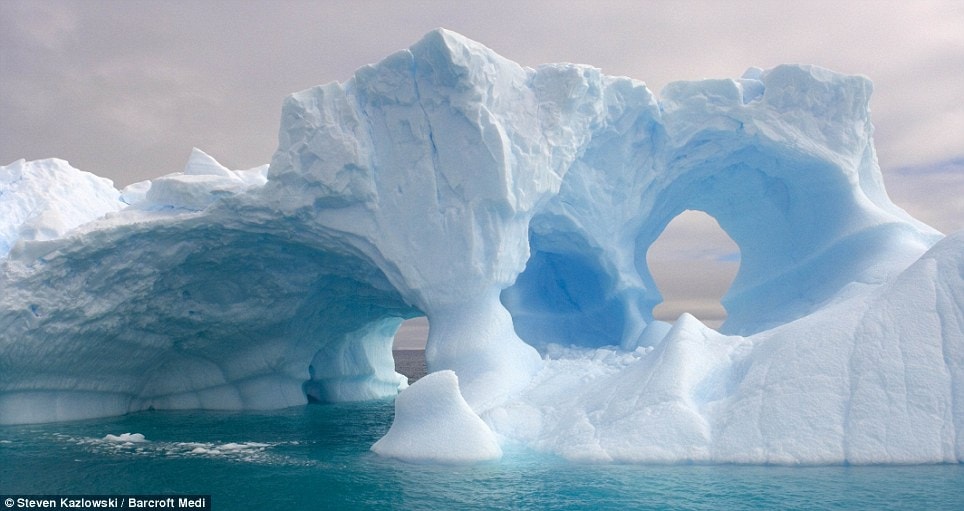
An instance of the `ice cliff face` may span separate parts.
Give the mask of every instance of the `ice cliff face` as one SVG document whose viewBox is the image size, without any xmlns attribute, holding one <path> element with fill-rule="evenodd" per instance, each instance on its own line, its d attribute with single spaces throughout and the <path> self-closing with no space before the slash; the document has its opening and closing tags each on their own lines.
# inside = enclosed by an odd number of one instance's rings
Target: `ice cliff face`
<svg viewBox="0 0 964 511">
<path fill-rule="evenodd" d="M 402 319 L 425 313 L 431 325 L 426 355 L 430 371 L 454 371 L 414 389 L 379 452 L 405 458 L 465 459 L 418 432 L 420 406 L 440 424 L 470 424 L 451 445 L 474 444 L 481 460 L 499 454 L 494 438 L 579 459 L 809 463 L 961 461 L 964 457 L 964 286 L 961 236 L 945 237 L 911 218 L 887 199 L 877 166 L 867 106 L 870 82 L 803 65 L 749 70 L 741 79 L 674 83 L 657 100 L 642 83 L 569 63 L 526 69 L 455 33 L 439 30 L 348 80 L 295 93 L 284 104 L 279 146 L 267 170 L 230 171 L 197 150 L 183 172 L 102 194 L 106 200 L 43 240 L 23 234 L 100 191 L 58 202 L 42 188 L 17 188 L 15 178 L 31 165 L 78 176 L 62 162 L 17 163 L 0 169 L 0 207 L 19 211 L 2 225 L 9 250 L 0 274 L 0 424 L 67 420 L 155 408 L 276 408 L 305 402 L 365 399 L 393 395 L 406 384 L 392 369 L 391 341 Z M 684 315 L 671 327 L 651 319 L 660 296 L 646 266 L 645 251 L 672 219 L 687 208 L 710 213 L 741 248 L 741 269 L 724 302 L 730 318 L 719 333 Z"/>
</svg>

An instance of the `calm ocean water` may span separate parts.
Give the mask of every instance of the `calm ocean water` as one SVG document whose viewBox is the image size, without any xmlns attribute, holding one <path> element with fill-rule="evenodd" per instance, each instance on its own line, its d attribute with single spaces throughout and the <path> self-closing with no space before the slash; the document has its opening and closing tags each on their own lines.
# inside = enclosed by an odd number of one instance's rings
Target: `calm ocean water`
<svg viewBox="0 0 964 511">
<path fill-rule="evenodd" d="M 425 375 L 427 370 L 423 350 L 397 350 L 392 353 L 395 360 L 396 371 L 408 377 L 410 384 Z"/>
<path fill-rule="evenodd" d="M 668 510 L 847 509 L 902 509 L 941 510 L 964 509 L 964 465 L 891 467 L 782 467 L 670 465 L 656 466 L 576 464 L 548 456 L 508 450 L 503 461 L 466 466 L 417 465 L 380 458 L 367 450 L 390 426 L 394 412 L 391 400 L 365 403 L 305 406 L 264 413 L 182 412 L 144 412 L 116 418 L 58 424 L 0 427 L 0 494 L 212 494 L 214 510 L 394 509 L 407 510 L 537 509 L 542 510 L 664 509 Z M 129 433 L 144 434 L 144 443 L 105 440 L 105 436 Z"/>
</svg>

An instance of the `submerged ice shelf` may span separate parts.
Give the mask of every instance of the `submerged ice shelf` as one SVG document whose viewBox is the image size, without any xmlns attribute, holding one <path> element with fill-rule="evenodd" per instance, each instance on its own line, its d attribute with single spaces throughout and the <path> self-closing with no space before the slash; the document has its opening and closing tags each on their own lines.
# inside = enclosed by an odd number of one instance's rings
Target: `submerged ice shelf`
<svg viewBox="0 0 964 511">
<path fill-rule="evenodd" d="M 964 447 L 964 233 L 945 236 L 910 217 L 887 198 L 877 163 L 868 108 L 870 81 L 805 65 L 748 70 L 741 78 L 672 83 L 657 100 L 643 83 L 572 63 L 524 68 L 457 34 L 440 29 L 347 80 L 296 92 L 284 102 L 278 148 L 269 166 L 234 172 L 197 149 L 183 171 L 116 191 L 109 183 L 54 159 L 0 166 L 0 425 L 116 415 L 149 408 L 266 409 L 317 401 L 357 400 L 393 396 L 408 385 L 392 366 L 391 339 L 403 319 L 426 314 L 430 323 L 426 356 L 429 370 L 440 373 L 400 397 L 398 423 L 375 451 L 407 459 L 492 459 L 506 443 L 585 460 L 813 463 L 961 462 Z M 709 213 L 740 247 L 740 271 L 723 301 L 729 318 L 718 332 L 685 314 L 671 326 L 651 318 L 660 297 L 646 264 L 645 252 L 672 219 L 689 208 Z M 459 429 L 459 436 L 421 434 L 425 420 Z"/>
</svg>

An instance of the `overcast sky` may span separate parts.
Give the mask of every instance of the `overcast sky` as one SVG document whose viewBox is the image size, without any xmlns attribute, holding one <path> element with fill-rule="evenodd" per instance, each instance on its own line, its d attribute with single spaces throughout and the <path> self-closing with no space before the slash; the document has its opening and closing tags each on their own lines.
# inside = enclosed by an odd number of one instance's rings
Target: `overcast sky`
<svg viewBox="0 0 964 511">
<path fill-rule="evenodd" d="M 872 106 L 879 160 L 891 197 L 909 212 L 947 233 L 964 227 L 964 1 L 854 1 L 558 2 L 443 2 L 228 0 L 106 1 L 0 0 L 0 165 L 22 158 L 61 157 L 79 168 L 113 179 L 117 187 L 180 170 L 195 145 L 231 168 L 249 168 L 268 162 L 276 145 L 281 103 L 287 94 L 321 83 L 349 78 L 355 69 L 411 45 L 436 26 L 455 30 L 524 65 L 566 61 L 595 65 L 606 73 L 643 79 L 656 94 L 670 81 L 739 76 L 748 66 L 769 67 L 782 63 L 812 63 L 842 72 L 866 75 L 876 83 Z M 657 251 L 674 260 L 689 258 L 706 266 L 712 276 L 736 269 L 731 247 L 709 219 L 689 214 L 675 222 Z M 663 295 L 694 294 L 682 300 L 715 301 L 690 283 L 669 283 Z"/>
</svg>

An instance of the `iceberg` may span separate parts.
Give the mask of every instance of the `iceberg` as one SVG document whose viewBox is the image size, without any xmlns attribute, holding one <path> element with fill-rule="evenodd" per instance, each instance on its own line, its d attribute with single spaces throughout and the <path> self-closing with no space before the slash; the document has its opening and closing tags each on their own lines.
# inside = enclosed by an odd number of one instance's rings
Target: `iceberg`
<svg viewBox="0 0 964 511">
<path fill-rule="evenodd" d="M 374 451 L 407 460 L 467 461 L 495 459 L 508 445 L 589 461 L 813 464 L 962 462 L 964 453 L 964 232 L 946 236 L 911 217 L 888 199 L 876 158 L 869 109 L 871 81 L 812 66 L 751 67 L 741 78 L 672 83 L 657 98 L 642 82 L 573 63 L 525 68 L 458 34 L 440 29 L 348 79 L 292 94 L 283 104 L 278 148 L 267 167 L 231 171 L 196 149 L 182 172 L 117 189 L 56 159 L 0 166 L 0 425 L 113 416 L 145 409 L 271 409 L 314 402 L 398 397 L 396 423 Z M 670 325 L 651 316 L 661 297 L 647 266 L 646 251 L 672 219 L 687 209 L 712 215 L 741 249 L 741 267 L 723 302 L 729 317 L 717 332 L 686 313 Z M 407 388 L 390 358 L 393 335 L 404 319 L 425 315 L 430 324 L 426 358 L 431 375 Z M 63 195 L 60 183 L 85 183 Z"/>
</svg>

